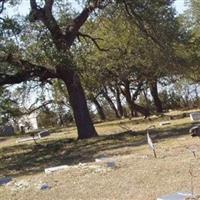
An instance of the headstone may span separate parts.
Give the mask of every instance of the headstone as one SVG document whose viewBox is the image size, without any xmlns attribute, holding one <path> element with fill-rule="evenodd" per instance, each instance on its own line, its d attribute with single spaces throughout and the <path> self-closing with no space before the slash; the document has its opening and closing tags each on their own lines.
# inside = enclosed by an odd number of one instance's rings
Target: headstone
<svg viewBox="0 0 200 200">
<path fill-rule="evenodd" d="M 196 113 L 190 113 L 190 117 L 191 121 L 199 121 L 200 119 L 200 113 L 198 112 L 194 112 Z"/>
<path fill-rule="evenodd" d="M 106 161 L 106 166 L 109 168 L 115 169 L 117 167 L 115 161 L 108 161 L 107 163 Z"/>
<path fill-rule="evenodd" d="M 186 193 L 179 192 L 172 194 L 157 198 L 157 200 L 184 200 L 189 197 L 192 197 L 192 194 L 190 193 Z"/>
<path fill-rule="evenodd" d="M 39 186 L 40 190 L 45 190 L 50 189 L 50 187 L 47 183 L 43 183 L 43 184 Z"/>
<path fill-rule="evenodd" d="M 9 125 L 6 125 L 0 128 L 0 135 L 7 136 L 11 136 L 15 134 L 13 126 Z"/>
<path fill-rule="evenodd" d="M 62 171 L 63 170 L 68 169 L 71 167 L 68 165 L 64 165 L 60 166 L 48 168 L 45 169 L 45 173 L 50 173 L 58 171 Z"/>
<path fill-rule="evenodd" d="M 46 130 L 39 132 L 38 135 L 39 138 L 46 137 L 50 135 L 50 134 L 48 130 Z"/>
<path fill-rule="evenodd" d="M 4 178 L 0 178 L 0 186 L 5 185 L 12 181 L 12 178 L 10 177 L 2 177 Z"/>
<path fill-rule="evenodd" d="M 191 136 L 195 137 L 196 136 L 200 136 L 200 125 L 199 125 L 192 127 L 189 131 L 189 132 L 191 135 Z"/>
<path fill-rule="evenodd" d="M 169 125 L 172 123 L 168 121 L 163 121 L 165 122 L 160 122 L 160 126 Z"/>
<path fill-rule="evenodd" d="M 95 162 L 99 163 L 103 163 L 107 166 L 105 167 L 112 168 L 113 169 L 117 167 L 116 164 L 115 160 L 111 159 L 113 158 L 105 157 L 99 157 L 101 158 L 97 158 L 96 157 Z"/>
</svg>

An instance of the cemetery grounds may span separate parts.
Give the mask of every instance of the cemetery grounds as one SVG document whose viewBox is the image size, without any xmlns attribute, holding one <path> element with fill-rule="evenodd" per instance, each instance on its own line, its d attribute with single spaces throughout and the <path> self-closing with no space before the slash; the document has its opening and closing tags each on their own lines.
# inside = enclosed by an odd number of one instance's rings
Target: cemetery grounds
<svg viewBox="0 0 200 200">
<path fill-rule="evenodd" d="M 34 142 L 16 143 L 17 137 L 0 138 L 0 177 L 11 177 L 12 181 L 6 185 L 0 186 L 0 200 L 40 200 L 93 199 L 122 199 L 145 200 L 154 200 L 158 197 L 178 191 L 200 193 L 200 139 L 191 137 L 188 130 L 199 122 L 192 122 L 187 114 L 194 111 L 192 111 L 166 113 L 163 117 L 152 116 L 151 120 L 139 118 L 131 120 L 124 120 L 101 123 L 95 126 L 100 136 L 94 139 L 77 141 L 75 128 L 53 129 L 51 135 L 40 141 L 38 146 Z M 153 124 L 156 127 L 149 131 L 156 148 L 157 158 L 154 158 L 152 151 L 148 148 L 146 137 L 146 129 Z M 69 168 L 48 174 L 44 173 L 44 169 L 61 165 L 69 165 Z M 112 165 L 108 166 L 105 162 L 94 162 L 98 158 L 104 158 L 112 160 Z M 171 123 L 161 127 L 160 121 L 168 121 Z"/>
</svg>

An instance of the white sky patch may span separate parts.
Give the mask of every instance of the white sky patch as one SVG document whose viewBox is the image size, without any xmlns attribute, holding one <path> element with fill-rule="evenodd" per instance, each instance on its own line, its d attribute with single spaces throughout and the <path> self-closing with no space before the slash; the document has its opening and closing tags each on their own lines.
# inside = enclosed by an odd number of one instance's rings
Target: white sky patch
<svg viewBox="0 0 200 200">
<path fill-rule="evenodd" d="M 4 15 L 7 15 L 11 17 L 11 16 L 20 14 L 21 15 L 25 16 L 29 14 L 30 10 L 30 0 L 22 0 L 22 1 L 19 5 L 13 6 L 7 6 L 7 4 L 5 4 L 5 8 L 6 8 L 4 12 Z M 70 2 L 72 6 L 73 9 L 78 11 L 79 9 L 80 11 L 81 6 L 76 1 L 72 0 L 63 0 L 64 3 Z"/>
<path fill-rule="evenodd" d="M 187 8 L 187 4 L 185 0 L 177 0 L 174 2 L 174 6 L 178 14 L 183 14 L 184 12 Z"/>
<path fill-rule="evenodd" d="M 19 5 L 12 7 L 10 7 L 6 6 L 6 10 L 5 10 L 4 14 L 10 16 L 16 15 L 18 14 L 23 15 L 25 16 L 29 14 L 30 10 L 30 1 L 28 0 L 22 0 L 22 1 Z M 174 6 L 176 9 L 178 14 L 182 14 L 187 8 L 185 0 L 176 0 L 174 4 Z M 78 3 L 77 1 L 71 0 L 62 0 L 65 2 L 70 2 L 72 6 L 73 9 L 79 11 L 81 7 Z"/>
</svg>

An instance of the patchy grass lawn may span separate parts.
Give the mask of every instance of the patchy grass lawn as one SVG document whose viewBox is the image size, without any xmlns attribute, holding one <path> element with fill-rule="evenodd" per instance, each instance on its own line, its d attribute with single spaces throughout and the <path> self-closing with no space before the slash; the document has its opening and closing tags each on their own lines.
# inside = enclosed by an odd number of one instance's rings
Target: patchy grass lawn
<svg viewBox="0 0 200 200">
<path fill-rule="evenodd" d="M 7 186 L 0 186 L 0 199 L 46 200 L 49 199 L 61 200 L 70 199 L 121 199 L 152 200 L 159 196 L 178 191 L 191 191 L 192 184 L 196 193 L 200 193 L 199 183 L 200 181 L 200 140 L 189 136 L 188 130 L 193 125 L 187 115 L 183 118 L 177 116 L 183 113 L 175 113 L 176 119 L 170 120 L 171 124 L 164 126 L 160 126 L 158 122 L 169 120 L 169 116 L 165 116 L 161 118 L 155 116 L 151 120 L 145 120 L 140 118 L 133 120 L 123 120 L 98 124 L 97 123 L 96 128 L 100 136 L 94 139 L 78 141 L 76 139 L 76 131 L 74 128 L 62 129 L 58 133 L 54 133 L 46 139 L 40 141 L 40 145 L 36 146 L 33 142 L 29 142 L 17 145 L 15 137 L 9 138 L 0 138 L 0 176 L 9 176 L 13 177 L 13 182 Z M 112 169 L 102 166 L 102 170 L 96 170 L 95 166 L 102 165 L 94 162 L 97 157 L 103 155 L 112 158 L 115 162 L 117 167 Z M 154 158 L 146 143 L 146 129 L 151 125 L 155 125 L 155 128 L 150 132 L 153 139 L 156 144 L 158 159 Z M 44 173 L 44 168 L 65 164 L 73 166 L 79 163 L 87 163 L 85 167 L 73 167 L 65 171 L 53 173 L 48 175 Z M 42 183 L 48 183 L 51 189 L 43 191 L 37 188 Z M 16 189 L 15 184 L 21 181 L 26 181 L 28 186 Z M 190 149 L 195 149 L 197 158 L 194 157 Z M 190 174 L 192 168 L 193 179 Z M 191 185 L 191 178 L 193 182 Z"/>
</svg>

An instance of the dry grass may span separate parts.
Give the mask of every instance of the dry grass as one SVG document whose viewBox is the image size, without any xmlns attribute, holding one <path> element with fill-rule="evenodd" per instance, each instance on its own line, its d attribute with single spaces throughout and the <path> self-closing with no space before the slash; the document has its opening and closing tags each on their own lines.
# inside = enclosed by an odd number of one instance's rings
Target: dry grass
<svg viewBox="0 0 200 200">
<path fill-rule="evenodd" d="M 130 121 L 126 120 L 105 123 L 96 125 L 100 137 L 93 139 L 80 141 L 76 141 L 75 130 L 72 128 L 60 130 L 61 132 L 52 134 L 48 139 L 41 141 L 39 146 L 35 146 L 33 142 L 24 143 L 20 145 L 15 143 L 16 138 L 6 138 L 0 142 L 0 176 L 10 176 L 14 177 L 14 181 L 9 186 L 0 186 L 0 199 L 46 200 L 49 199 L 61 200 L 68 199 L 124 199 L 147 200 L 152 200 L 159 196 L 178 191 L 191 191 L 191 176 L 189 171 L 192 166 L 194 176 L 193 181 L 194 191 L 199 194 L 200 192 L 199 184 L 200 178 L 200 140 L 197 138 L 191 138 L 188 134 L 188 130 L 192 125 L 188 117 L 181 119 L 171 120 L 171 124 L 163 127 L 159 126 L 159 121 L 168 119 L 167 117 L 161 118 L 154 117 L 151 121 L 139 119 Z M 104 166 L 105 170 L 96 170 L 88 166 L 99 166 L 94 161 L 96 157 L 103 154 L 115 160 L 117 167 L 116 169 L 109 169 Z M 65 164 L 74 166 L 80 162 L 87 163 L 88 168 L 72 168 L 68 170 L 48 175 L 44 174 L 43 170 L 47 167 Z M 146 128 L 153 124 L 157 127 L 150 132 L 156 144 L 158 159 L 154 158 L 152 153 L 148 148 L 146 144 Z M 15 183 L 22 180 L 28 182 L 28 186 L 15 191 Z M 38 185 L 42 183 L 48 183 L 52 188 L 45 191 L 38 190 Z M 196 149 L 197 158 L 195 158 L 190 150 L 191 148 Z"/>
</svg>

